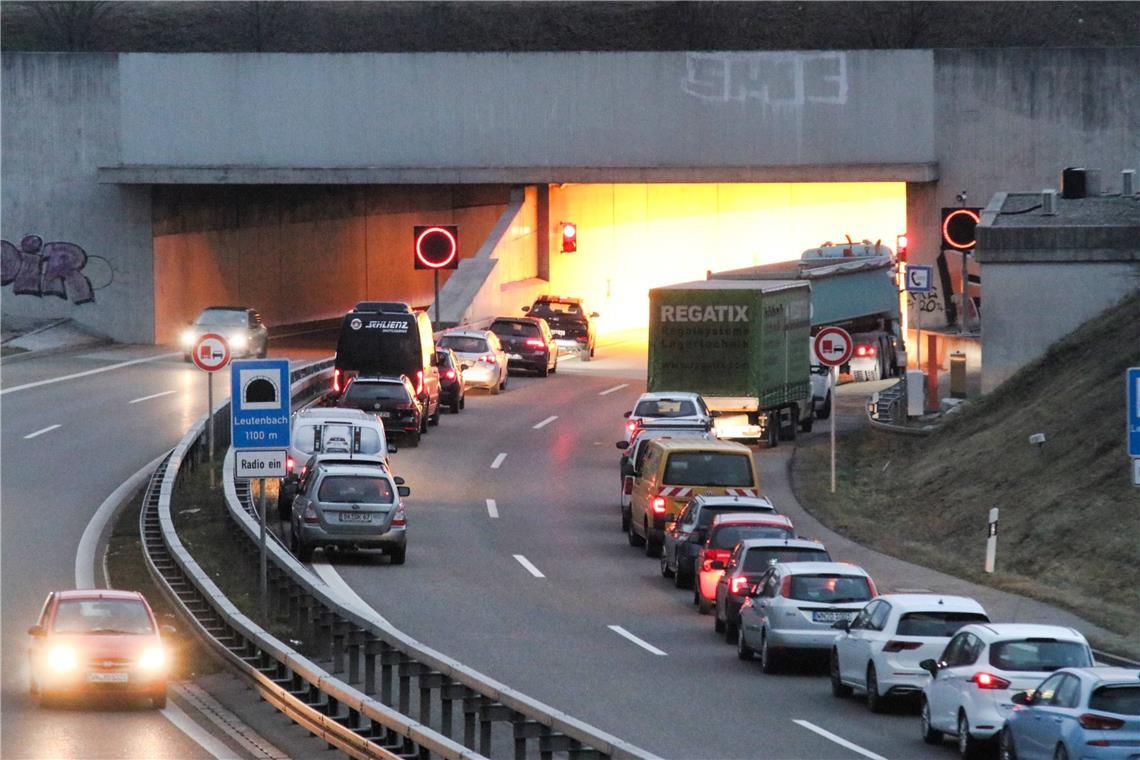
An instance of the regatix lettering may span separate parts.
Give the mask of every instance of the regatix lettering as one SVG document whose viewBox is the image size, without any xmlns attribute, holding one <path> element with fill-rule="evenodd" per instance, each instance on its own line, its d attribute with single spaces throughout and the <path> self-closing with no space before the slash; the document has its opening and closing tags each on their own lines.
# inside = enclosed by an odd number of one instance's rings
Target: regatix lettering
<svg viewBox="0 0 1140 760">
<path fill-rule="evenodd" d="M 661 322 L 748 322 L 748 305 L 722 305 L 661 305 Z"/>
</svg>

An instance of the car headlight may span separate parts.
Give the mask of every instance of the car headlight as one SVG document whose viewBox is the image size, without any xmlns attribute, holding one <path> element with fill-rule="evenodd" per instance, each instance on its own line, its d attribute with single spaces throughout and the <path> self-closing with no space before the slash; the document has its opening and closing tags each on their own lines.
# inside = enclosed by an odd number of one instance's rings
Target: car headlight
<svg viewBox="0 0 1140 760">
<path fill-rule="evenodd" d="M 229 342 L 232 348 L 243 349 L 248 346 L 248 337 L 245 335 L 238 334 L 240 335 L 235 335 L 230 338 Z"/>
<path fill-rule="evenodd" d="M 76 652 L 71 646 L 61 645 L 53 648 L 48 652 L 47 662 L 51 670 L 61 673 L 68 672 L 75 669 L 78 664 L 78 658 Z"/>
<path fill-rule="evenodd" d="M 184 330 L 181 335 L 181 341 L 184 346 L 189 346 L 193 345 L 198 335 L 193 330 Z"/>
<path fill-rule="evenodd" d="M 153 646 L 144 651 L 139 660 L 138 665 L 141 670 L 153 672 L 163 669 L 166 664 L 166 653 L 163 647 L 157 646 Z"/>
</svg>

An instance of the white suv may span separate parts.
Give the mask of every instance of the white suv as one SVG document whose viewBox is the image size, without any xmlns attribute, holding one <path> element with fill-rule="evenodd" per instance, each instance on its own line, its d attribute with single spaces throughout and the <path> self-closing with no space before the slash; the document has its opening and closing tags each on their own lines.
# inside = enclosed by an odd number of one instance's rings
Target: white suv
<svg viewBox="0 0 1140 760">
<path fill-rule="evenodd" d="M 632 410 L 623 414 L 627 421 L 624 432 L 624 440 L 630 441 L 633 434 L 644 421 L 655 420 L 665 420 L 703 424 L 711 430 L 713 422 L 711 413 L 700 395 L 692 392 L 648 392 L 639 397 Z"/>
<path fill-rule="evenodd" d="M 990 622 L 986 612 L 977 601 L 965 597 L 934 594 L 885 594 L 869 602 L 853 621 L 835 624 L 840 630 L 832 651 L 830 669 L 833 696 L 847 696 L 853 687 L 865 690 L 867 707 L 873 712 L 881 712 L 888 697 L 919 694 L 931 676 L 918 665 L 923 659 L 939 656 L 950 638 L 966 624 Z"/>
<path fill-rule="evenodd" d="M 964 758 L 976 755 L 984 744 L 1000 731 L 1014 707 L 1011 698 L 1015 693 L 1035 687 L 1052 672 L 1064 667 L 1087 667 L 1093 665 L 1093 656 L 1085 637 L 1077 631 L 1068 627 L 1028 624 L 971 624 L 963 627 L 949 642 L 937 661 L 928 658 L 919 664 L 933 676 L 923 689 L 921 731 L 924 742 L 939 744 L 945 734 L 956 736 L 959 752 Z"/>
</svg>

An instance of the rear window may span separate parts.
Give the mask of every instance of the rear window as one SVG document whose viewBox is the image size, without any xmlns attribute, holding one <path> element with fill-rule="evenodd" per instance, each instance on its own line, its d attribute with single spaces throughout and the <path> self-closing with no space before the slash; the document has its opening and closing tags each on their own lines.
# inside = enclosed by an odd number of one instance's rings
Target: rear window
<svg viewBox="0 0 1140 760">
<path fill-rule="evenodd" d="M 402 383 L 369 383 L 351 382 L 346 390 L 343 400 L 353 405 L 362 403 L 367 404 L 381 400 L 394 400 L 409 401 L 408 393 Z"/>
<path fill-rule="evenodd" d="M 753 505 L 739 504 L 723 507 L 706 507 L 701 510 L 698 515 L 698 527 L 707 527 L 713 522 L 713 518 L 718 514 L 727 513 L 755 512 L 761 514 L 776 514 L 775 507 L 761 507 Z"/>
<path fill-rule="evenodd" d="M 869 601 L 872 597 L 869 583 L 865 576 L 821 575 L 792 575 L 790 598 L 798 600 L 821 603 L 839 603 Z"/>
<path fill-rule="evenodd" d="M 971 623 L 985 623 L 990 621 L 986 615 L 978 613 L 923 611 L 903 614 L 898 622 L 896 635 L 928 637 L 941 637 L 948 638 L 952 636 L 964 625 Z"/>
<path fill-rule="evenodd" d="M 322 452 L 333 453 L 349 453 L 376 454 L 381 452 L 381 439 L 379 431 L 371 427 L 327 424 L 323 426 L 308 424 L 295 427 L 293 432 L 292 447 L 306 454 L 314 454 L 317 449 L 317 434 L 323 435 L 323 439 L 320 448 Z M 354 451 L 355 446 L 359 447 Z"/>
<path fill-rule="evenodd" d="M 1113 686 L 1103 686 L 1095 690 L 1090 697 L 1089 704 L 1089 709 L 1119 714 L 1136 716 L 1140 714 L 1140 685 L 1117 685 Z"/>
<path fill-rule="evenodd" d="M 715 548 L 732 548 L 742 540 L 749 538 L 794 538 L 793 532 L 783 527 L 766 525 L 731 525 L 716 529 L 710 539 L 710 545 Z"/>
<path fill-rule="evenodd" d="M 500 337 L 517 337 L 530 338 L 541 337 L 541 333 L 537 324 L 526 322 L 502 321 L 504 322 L 495 322 L 491 325 L 490 330 Z"/>
<path fill-rule="evenodd" d="M 689 400 L 670 400 L 666 399 L 656 400 L 641 400 L 636 406 L 632 416 L 643 417 L 673 418 L 678 417 L 694 416 L 698 413 L 695 404 Z"/>
<path fill-rule="evenodd" d="M 1031 638 L 1029 639 L 997 642 L 990 646 L 990 664 L 997 668 L 1009 671 L 1053 671 L 1063 667 L 1085 667 L 1094 665 L 1088 647 L 1078 642 Z"/>
<path fill-rule="evenodd" d="M 443 348 L 449 348 L 458 353 L 467 353 L 471 354 L 489 352 L 486 339 L 484 338 L 465 336 L 445 336 L 439 338 L 438 345 Z"/>
<path fill-rule="evenodd" d="M 830 561 L 830 557 L 826 550 L 820 549 L 798 548 L 764 548 L 757 547 L 748 550 L 745 556 L 743 569 L 747 573 L 755 573 L 762 572 L 775 562 L 795 562 Z"/>
<path fill-rule="evenodd" d="M 328 476 L 322 481 L 318 494 L 318 501 L 330 503 L 389 503 L 393 501 L 393 494 L 390 483 L 387 479 L 367 476 Z"/>
<path fill-rule="evenodd" d="M 693 485 L 735 487 L 753 486 L 750 455 L 713 452 L 674 452 L 669 455 L 665 469 L 663 483 L 671 485 Z"/>
<path fill-rule="evenodd" d="M 531 309 L 531 313 L 540 317 L 569 315 L 572 316 L 582 316 L 583 312 L 579 304 L 544 301 L 537 301 Z"/>
</svg>

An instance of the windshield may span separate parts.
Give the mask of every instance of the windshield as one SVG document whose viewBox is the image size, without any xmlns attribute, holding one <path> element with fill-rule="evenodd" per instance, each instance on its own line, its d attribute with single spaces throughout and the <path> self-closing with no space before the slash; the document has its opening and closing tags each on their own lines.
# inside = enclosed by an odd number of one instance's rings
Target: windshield
<svg viewBox="0 0 1140 760">
<path fill-rule="evenodd" d="M 989 622 L 987 615 L 979 613 L 924 611 L 903 614 L 899 621 L 896 631 L 897 635 L 949 638 L 955 634 L 961 626 L 971 623 L 984 623 Z"/>
<path fill-rule="evenodd" d="M 350 405 L 367 404 L 380 400 L 396 400 L 409 401 L 407 392 L 402 383 L 370 383 L 352 382 L 346 390 L 343 401 Z"/>
<path fill-rule="evenodd" d="M 449 348 L 458 353 L 471 354 L 485 353 L 489 350 L 486 339 L 477 337 L 463 336 L 445 336 L 438 341 L 438 345 L 443 348 Z"/>
<path fill-rule="evenodd" d="M 1063 667 L 1085 667 L 1093 665 L 1092 659 L 1087 646 L 1079 642 L 1029 638 L 1022 640 L 996 642 L 990 646 L 990 662 L 994 667 L 1009 671 L 1053 671 Z"/>
<path fill-rule="evenodd" d="M 322 481 L 317 497 L 319 501 L 331 503 L 389 503 L 393 501 L 393 492 L 389 481 L 385 478 L 362 476 L 328 476 Z"/>
<path fill-rule="evenodd" d="M 758 573 L 767 570 L 772 563 L 781 562 L 830 561 L 828 553 L 822 549 L 796 548 L 765 548 L 756 547 L 748 550 L 745 557 L 743 570 L 747 573 Z"/>
<path fill-rule="evenodd" d="M 555 317 L 562 316 L 584 316 L 580 304 L 565 303 L 545 301 L 539 301 L 534 304 L 530 312 L 532 315 L 543 317 L 551 316 Z"/>
<path fill-rule="evenodd" d="M 840 603 L 868 601 L 873 597 L 866 576 L 821 575 L 793 575 L 789 597 L 798 600 L 822 603 Z"/>
<path fill-rule="evenodd" d="M 654 400 L 641 400 L 636 406 L 632 416 L 641 417 L 673 418 L 678 417 L 697 416 L 696 404 L 689 400 L 680 400 L 662 399 Z"/>
<path fill-rule="evenodd" d="M 736 487 L 753 486 L 750 455 L 715 452 L 676 452 L 669 455 L 664 474 L 663 483 L 671 485 L 692 485 Z"/>
<path fill-rule="evenodd" d="M 201 326 L 243 327 L 248 326 L 248 319 L 245 311 L 219 310 L 208 310 L 201 313 L 194 324 Z"/>
<path fill-rule="evenodd" d="M 497 321 L 491 325 L 490 330 L 499 336 L 508 338 L 513 337 L 533 338 L 542 336 L 537 324 L 526 322 L 502 321 Z"/>
<path fill-rule="evenodd" d="M 138 600 L 120 599 L 97 599 L 95 600 L 65 600 L 60 602 L 54 618 L 53 632 L 57 634 L 153 634 L 153 625 L 145 605 Z"/>
<path fill-rule="evenodd" d="M 1090 696 L 1089 709 L 1125 715 L 1140 716 L 1140 685 L 1116 685 L 1100 687 Z"/>
</svg>

